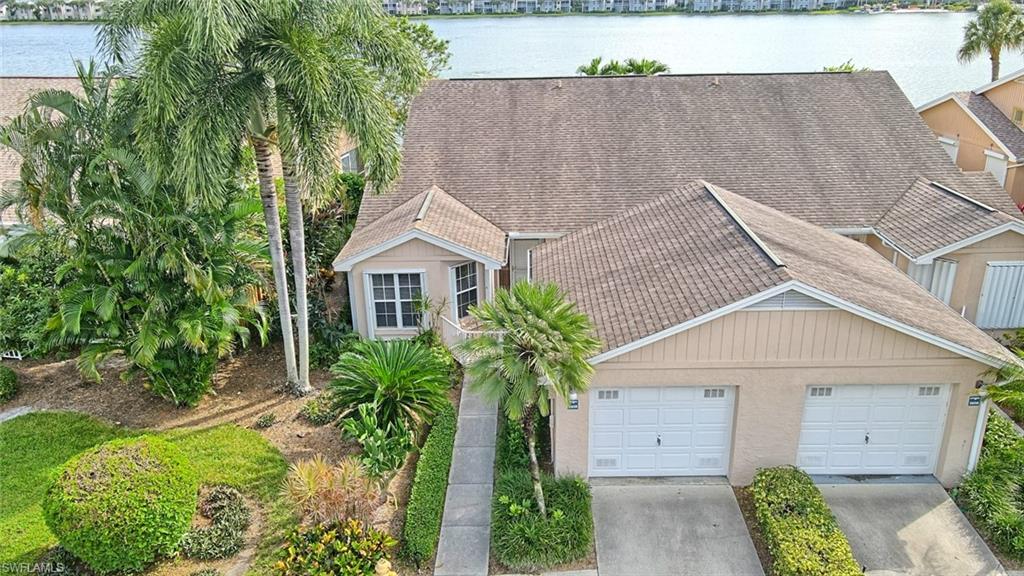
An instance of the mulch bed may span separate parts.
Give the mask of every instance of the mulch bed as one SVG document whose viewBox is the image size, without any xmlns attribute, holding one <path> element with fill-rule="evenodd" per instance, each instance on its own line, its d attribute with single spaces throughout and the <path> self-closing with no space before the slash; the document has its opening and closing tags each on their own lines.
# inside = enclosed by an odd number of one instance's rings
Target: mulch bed
<svg viewBox="0 0 1024 576">
<path fill-rule="evenodd" d="M 734 486 L 733 490 L 738 504 L 765 574 L 772 574 L 772 560 L 756 517 L 754 504 L 752 495 L 748 487 L 738 487 Z"/>
</svg>

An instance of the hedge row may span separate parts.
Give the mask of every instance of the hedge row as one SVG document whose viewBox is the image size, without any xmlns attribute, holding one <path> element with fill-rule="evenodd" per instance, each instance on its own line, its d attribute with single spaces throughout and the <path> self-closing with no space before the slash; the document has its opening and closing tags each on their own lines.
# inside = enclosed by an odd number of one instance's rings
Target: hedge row
<svg viewBox="0 0 1024 576">
<path fill-rule="evenodd" d="M 1017 560 L 1024 560 L 1024 467 L 1024 439 L 1018 436 L 1010 421 L 990 413 L 983 444 L 982 455 L 975 471 L 968 475 L 954 493 L 956 501 L 967 512 L 981 532 L 985 533 L 990 541 L 1006 555 Z"/>
<path fill-rule="evenodd" d="M 433 557 L 439 537 L 456 431 L 456 415 L 453 407 L 449 404 L 436 415 L 426 441 L 420 453 L 406 514 L 403 536 L 402 555 L 419 565 Z"/>
<path fill-rule="evenodd" d="M 772 557 L 775 576 L 857 576 L 863 573 L 853 556 L 850 546 L 820 492 L 807 474 L 793 467 L 778 467 L 759 470 L 751 486 L 756 516 L 767 546 Z"/>
</svg>

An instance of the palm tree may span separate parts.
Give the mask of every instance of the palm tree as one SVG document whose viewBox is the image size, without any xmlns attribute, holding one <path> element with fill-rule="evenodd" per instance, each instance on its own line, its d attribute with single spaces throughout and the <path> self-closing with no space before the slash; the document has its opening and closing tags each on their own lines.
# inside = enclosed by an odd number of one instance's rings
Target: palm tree
<svg viewBox="0 0 1024 576">
<path fill-rule="evenodd" d="M 535 284 L 520 280 L 508 290 L 499 290 L 492 301 L 486 301 L 470 310 L 471 315 L 481 323 L 483 334 L 462 344 L 470 360 L 467 370 L 471 390 L 478 392 L 488 401 L 500 403 L 509 420 L 520 423 L 526 436 L 535 497 L 541 515 L 546 516 L 546 507 L 536 451 L 536 416 L 547 416 L 550 401 L 557 399 L 567 400 L 573 394 L 586 391 L 593 369 L 587 360 L 599 351 L 599 341 L 592 336 L 592 326 L 587 316 L 576 309 L 554 284 Z"/>
<path fill-rule="evenodd" d="M 601 75 L 603 57 L 596 57 L 587 64 L 579 66 L 576 71 L 579 75 L 594 76 Z"/>
<path fill-rule="evenodd" d="M 668 66 L 660 61 L 648 59 L 637 59 L 631 58 L 625 61 L 625 67 L 628 74 L 651 76 L 664 73 L 668 73 L 670 70 Z"/>
<path fill-rule="evenodd" d="M 965 25 L 963 42 L 957 53 L 958 60 L 962 63 L 970 62 L 985 53 L 989 55 L 991 63 L 991 81 L 998 80 L 1000 72 L 1000 57 L 1003 49 L 1019 50 L 1024 48 L 1024 21 L 1019 10 L 1010 0 L 993 0 L 979 11 L 977 18 Z"/>
<path fill-rule="evenodd" d="M 294 384 L 296 392 L 308 393 L 308 321 L 302 201 L 318 195 L 333 168 L 336 139 L 342 129 L 357 140 L 368 167 L 368 177 L 375 191 L 383 191 L 397 175 L 400 156 L 398 111 L 386 93 L 398 90 L 404 95 L 416 93 L 429 74 L 417 47 L 408 36 L 389 24 L 380 6 L 370 0 L 332 1 L 265 0 L 261 2 L 234 0 L 216 3 L 168 2 L 160 0 L 123 0 L 112 7 L 101 37 L 104 48 L 115 58 L 125 59 L 134 40 L 143 43 L 136 64 L 145 102 L 147 132 L 162 140 L 150 146 L 150 156 L 167 154 L 167 143 L 172 141 L 175 175 L 187 190 L 196 192 L 210 176 L 232 170 L 237 161 L 239 145 L 245 135 L 255 147 L 287 358 L 293 358 L 283 252 L 270 161 L 273 146 L 280 150 L 295 282 L 299 352 Z"/>
</svg>

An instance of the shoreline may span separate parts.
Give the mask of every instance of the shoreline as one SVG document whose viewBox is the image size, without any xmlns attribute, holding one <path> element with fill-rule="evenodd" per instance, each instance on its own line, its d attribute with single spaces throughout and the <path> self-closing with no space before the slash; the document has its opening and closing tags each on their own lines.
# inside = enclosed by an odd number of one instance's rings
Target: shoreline
<svg viewBox="0 0 1024 576">
<path fill-rule="evenodd" d="M 701 17 L 706 16 L 724 16 L 797 15 L 811 16 L 824 15 L 839 15 L 864 16 L 884 14 L 944 14 L 970 12 L 969 8 L 960 9 L 936 8 L 902 9 L 871 13 L 847 9 L 834 9 L 809 11 L 801 10 L 724 11 L 699 12 L 679 10 L 659 10 L 643 12 L 616 12 L 612 11 L 600 12 L 504 13 L 489 13 L 410 15 L 404 16 L 411 20 L 446 20 L 488 18 L 526 18 L 530 17 L 547 18 L 572 17 L 611 17 L 615 16 L 630 17 L 683 16 Z M 9 25 L 13 26 L 24 25 L 102 25 L 106 20 L 0 20 L 0 26 Z"/>
</svg>

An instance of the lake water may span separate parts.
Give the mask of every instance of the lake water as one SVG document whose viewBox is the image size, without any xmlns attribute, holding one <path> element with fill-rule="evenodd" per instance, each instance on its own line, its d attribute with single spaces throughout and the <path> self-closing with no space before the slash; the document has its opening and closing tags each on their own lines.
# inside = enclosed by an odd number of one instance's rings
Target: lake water
<svg viewBox="0 0 1024 576">
<path fill-rule="evenodd" d="M 852 59 L 857 66 L 889 70 L 914 104 L 920 104 L 948 92 L 972 88 L 988 81 L 989 65 L 985 58 L 963 66 L 955 58 L 963 26 L 974 14 L 930 13 L 922 14 L 838 15 L 766 14 L 748 15 L 629 15 L 426 19 L 437 34 L 451 41 L 451 69 L 444 74 L 450 77 L 493 77 L 570 75 L 576 67 L 599 55 L 608 58 L 646 57 L 661 60 L 677 73 L 768 72 L 814 71 Z M 85 24 L 0 25 L 0 75 L 72 75 L 72 58 L 86 59 L 95 54 L 95 26 Z M 1024 66 L 1024 58 L 1018 53 L 1006 53 L 1003 59 L 1003 70 L 1007 72 Z"/>
</svg>

